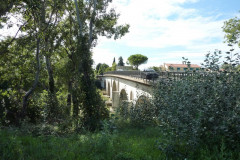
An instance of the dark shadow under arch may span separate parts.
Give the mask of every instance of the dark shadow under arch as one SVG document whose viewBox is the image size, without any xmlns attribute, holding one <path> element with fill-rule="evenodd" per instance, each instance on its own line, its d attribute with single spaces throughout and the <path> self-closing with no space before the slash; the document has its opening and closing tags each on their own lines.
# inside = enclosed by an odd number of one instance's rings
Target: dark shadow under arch
<svg viewBox="0 0 240 160">
<path fill-rule="evenodd" d="M 103 88 L 106 89 L 107 79 L 106 81 L 105 79 Z"/>
<path fill-rule="evenodd" d="M 147 99 L 149 98 L 144 95 L 141 95 L 136 102 L 136 107 L 143 107 L 141 106 L 149 107 L 151 104 L 149 99 Z"/>
<path fill-rule="evenodd" d="M 110 95 L 110 83 L 108 81 L 108 93 L 107 91 L 109 97 Z"/>
<path fill-rule="evenodd" d="M 120 93 L 120 101 L 127 100 L 128 100 L 127 94 L 125 90 L 126 89 L 122 89 Z"/>
</svg>

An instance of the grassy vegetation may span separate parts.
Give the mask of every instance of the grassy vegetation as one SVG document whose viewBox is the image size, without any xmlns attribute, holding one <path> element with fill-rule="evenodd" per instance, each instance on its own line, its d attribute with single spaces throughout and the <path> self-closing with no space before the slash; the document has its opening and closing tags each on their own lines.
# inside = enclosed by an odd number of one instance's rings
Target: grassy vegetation
<svg viewBox="0 0 240 160">
<path fill-rule="evenodd" d="M 14 129 L 0 129 L 0 160 L 20 160 L 24 159 L 31 160 L 46 160 L 50 159 L 67 160 L 144 160 L 179 159 L 185 159 L 185 157 L 173 155 L 169 157 L 166 152 L 162 152 L 159 148 L 159 142 L 165 141 L 159 128 L 153 127 L 149 127 L 145 128 L 126 128 L 116 131 L 111 132 L 107 130 L 100 131 L 93 133 L 88 132 L 80 134 L 75 133 L 73 134 L 67 134 L 63 136 L 49 135 L 34 136 L 33 134 L 27 134 Z M 197 159 L 201 160 L 204 159 L 213 160 L 217 159 L 219 160 L 240 158 L 240 153 L 235 153 L 227 150 L 223 143 L 220 147 L 203 145 L 196 151 L 192 151 L 187 157 L 187 159 Z M 185 149 L 183 145 L 181 149 Z"/>
<path fill-rule="evenodd" d="M 163 159 L 164 155 L 158 150 L 157 145 L 157 140 L 159 139 L 160 133 L 157 128 L 149 128 L 145 129 L 125 129 L 120 132 L 111 133 L 104 131 L 100 131 L 96 133 L 75 134 L 62 136 L 63 137 L 51 136 L 39 136 L 27 135 L 15 130 L 3 129 L 0 132 L 0 159 L 2 160 L 33 159 L 35 160 L 40 159 L 65 159 L 72 160 L 70 159 L 89 160 L 91 159 L 96 160 L 110 160 L 114 159 L 119 160 L 127 160 L 142 159 L 146 160 L 157 159 Z"/>
</svg>

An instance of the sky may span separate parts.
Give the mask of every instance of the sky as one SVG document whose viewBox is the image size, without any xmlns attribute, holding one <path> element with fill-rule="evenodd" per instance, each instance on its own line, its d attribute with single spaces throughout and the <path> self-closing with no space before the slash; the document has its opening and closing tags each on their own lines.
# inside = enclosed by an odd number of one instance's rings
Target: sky
<svg viewBox="0 0 240 160">
<path fill-rule="evenodd" d="M 148 57 L 148 62 L 140 66 L 140 69 L 144 69 L 153 66 L 159 66 L 165 63 L 182 63 L 182 57 L 188 58 L 192 64 L 201 64 L 204 60 L 206 55 L 209 51 L 212 52 L 216 49 L 220 50 L 224 52 L 230 49 L 224 41 L 224 34 L 222 30 L 225 21 L 240 15 L 240 0 L 113 0 L 112 6 L 119 14 L 120 12 L 119 24 L 129 24 L 130 26 L 129 32 L 125 36 L 118 40 L 108 39 L 104 37 L 100 37 L 97 45 L 93 50 L 93 58 L 96 66 L 99 63 L 105 63 L 111 66 L 114 58 L 115 57 L 117 63 L 120 56 L 122 56 L 125 62 L 130 55 L 137 54 L 141 54 Z"/>
</svg>

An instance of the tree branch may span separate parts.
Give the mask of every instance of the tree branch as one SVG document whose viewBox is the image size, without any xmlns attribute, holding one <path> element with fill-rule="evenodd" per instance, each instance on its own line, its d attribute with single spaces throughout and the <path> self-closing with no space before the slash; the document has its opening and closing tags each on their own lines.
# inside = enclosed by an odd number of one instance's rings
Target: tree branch
<svg viewBox="0 0 240 160">
<path fill-rule="evenodd" d="M 23 26 L 24 26 L 29 22 L 30 18 L 25 22 L 25 23 L 21 25 L 15 35 L 10 42 L 8 42 L 4 48 L 6 48 L 6 49 L 15 41 L 18 34 Z M 0 56 L 2 54 L 4 54 L 4 52 L 0 52 Z"/>
<path fill-rule="evenodd" d="M 23 98 L 23 104 L 21 114 L 21 118 L 24 118 L 26 114 L 26 111 L 28 99 L 29 97 L 33 92 L 37 86 L 39 81 L 40 69 L 40 54 L 39 56 L 40 48 L 40 38 L 37 38 L 37 44 L 36 57 L 37 65 L 37 69 L 35 77 L 35 80 L 32 86 L 29 90 L 25 95 Z"/>
<path fill-rule="evenodd" d="M 77 0 L 73 0 L 75 1 L 75 6 L 77 15 L 77 19 L 79 26 L 80 31 L 79 32 L 80 37 L 83 37 L 83 27 L 80 17 L 80 12 L 78 6 Z"/>
</svg>

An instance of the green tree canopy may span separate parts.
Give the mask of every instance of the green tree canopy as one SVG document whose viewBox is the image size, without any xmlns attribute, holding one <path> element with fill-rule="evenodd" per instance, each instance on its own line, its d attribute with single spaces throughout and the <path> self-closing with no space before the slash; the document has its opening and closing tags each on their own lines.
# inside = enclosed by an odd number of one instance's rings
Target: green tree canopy
<svg viewBox="0 0 240 160">
<path fill-rule="evenodd" d="M 102 64 L 103 63 L 98 63 L 98 65 L 96 67 L 96 73 L 98 74 L 102 74 L 107 71 L 107 69 L 110 67 L 108 65 L 104 63 Z"/>
<path fill-rule="evenodd" d="M 3 37 L 0 42 L 0 123 L 12 123 L 19 122 L 27 117 L 33 122 L 40 121 L 44 119 L 50 123 L 59 122 L 59 118 L 69 118 L 74 121 L 75 128 L 79 127 L 83 127 L 92 131 L 101 126 L 100 121 L 109 116 L 108 111 L 95 85 L 95 76 L 92 67 L 93 62 L 92 57 L 93 48 L 97 45 L 98 36 L 117 39 L 125 35 L 128 31 L 129 25 L 118 25 L 117 21 L 120 15 L 113 9 L 109 8 L 112 0 L 76 0 L 72 1 L 64 0 L 5 0 L 0 6 L 0 28 L 6 26 L 10 28 L 13 23 L 9 23 L 12 17 L 15 17 L 19 22 L 15 25 L 19 28 L 15 35 L 10 37 Z"/>
<path fill-rule="evenodd" d="M 120 56 L 118 60 L 118 66 L 124 66 L 124 64 L 122 56 Z"/>
<path fill-rule="evenodd" d="M 230 71 L 235 71 L 239 70 L 235 67 L 239 67 L 237 66 L 240 65 L 240 54 L 238 53 L 234 53 L 234 49 L 233 46 L 234 44 L 238 44 L 238 47 L 240 47 L 240 18 L 236 17 L 224 22 L 223 30 L 225 33 L 225 37 L 226 41 L 231 48 L 228 52 L 226 52 L 227 55 L 225 63 L 223 66 L 225 70 Z"/>
<path fill-rule="evenodd" d="M 114 62 L 112 65 L 111 70 L 112 71 L 116 71 L 116 66 L 118 65 Z"/>
<path fill-rule="evenodd" d="M 160 72 L 160 67 L 155 66 L 151 66 L 153 67 L 149 67 L 152 69 L 156 71 L 156 72 Z"/>
<path fill-rule="evenodd" d="M 148 57 L 145 56 L 140 54 L 134 54 L 136 55 L 131 55 L 128 59 L 129 64 L 133 66 L 137 69 L 138 69 L 139 65 L 140 65 L 147 62 L 148 58 Z"/>
<path fill-rule="evenodd" d="M 224 22 L 223 30 L 225 33 L 225 38 L 228 44 L 229 43 L 238 44 L 239 48 L 240 46 L 240 40 L 239 42 L 240 34 L 240 18 L 236 17 L 234 18 L 233 18 L 229 20 Z"/>
</svg>

